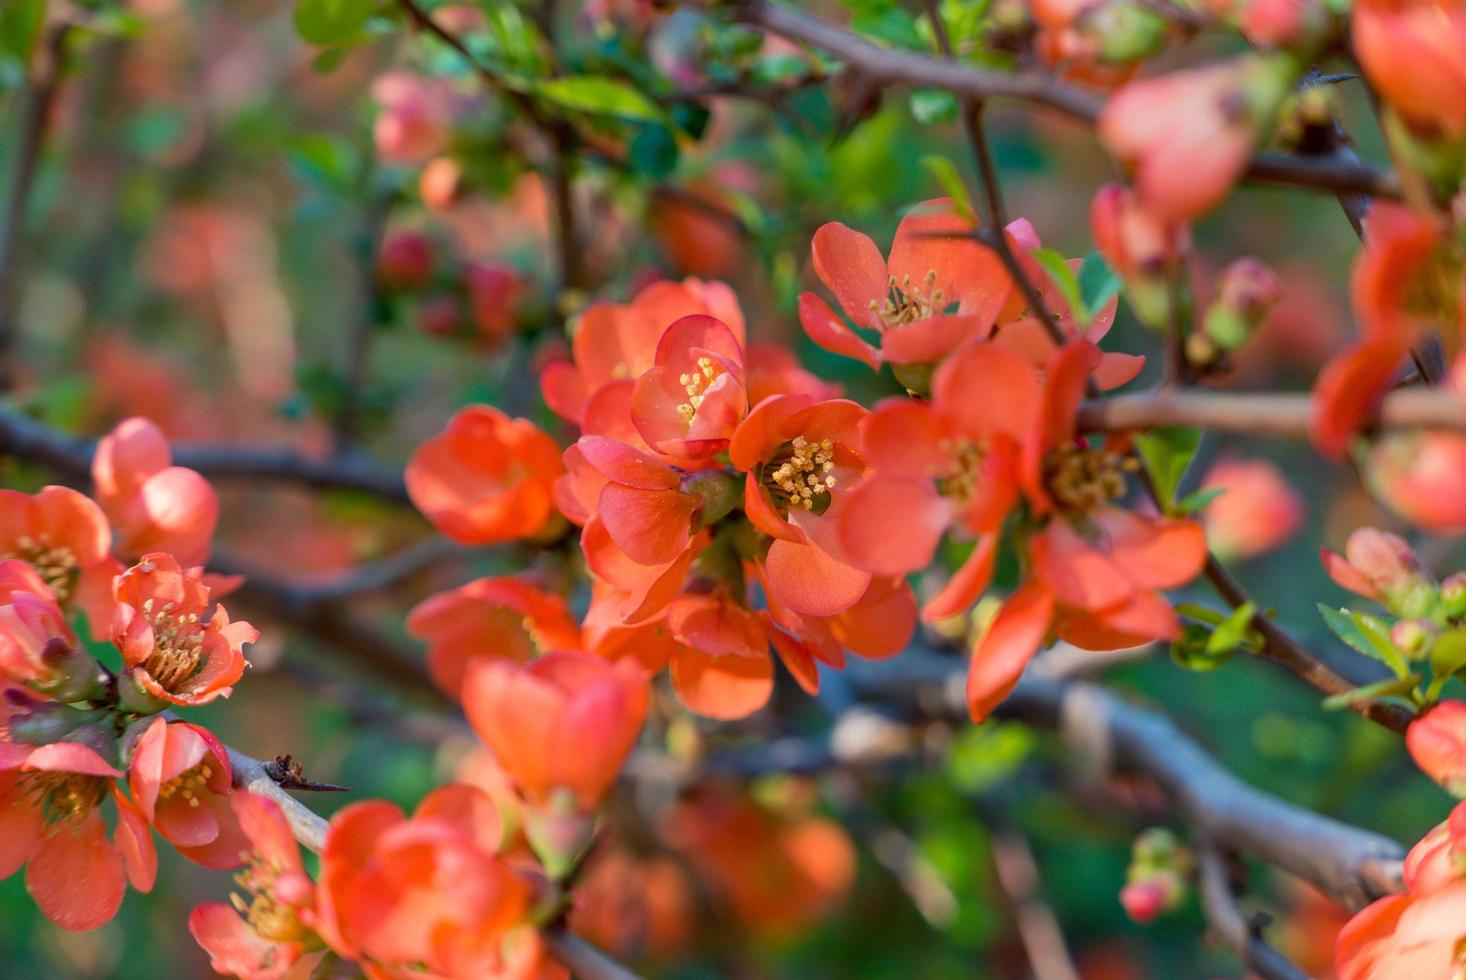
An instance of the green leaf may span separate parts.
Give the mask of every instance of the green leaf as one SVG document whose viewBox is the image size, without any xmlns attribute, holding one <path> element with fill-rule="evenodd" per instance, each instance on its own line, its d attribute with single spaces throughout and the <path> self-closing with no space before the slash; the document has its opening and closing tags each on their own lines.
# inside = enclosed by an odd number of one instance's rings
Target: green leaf
<svg viewBox="0 0 1466 980">
<path fill-rule="evenodd" d="M 1042 266 L 1049 277 L 1062 294 L 1070 311 L 1082 311 L 1085 307 L 1082 299 L 1079 281 L 1067 260 L 1059 253 L 1051 249 L 1040 248 L 1030 251 L 1031 256 Z"/>
<path fill-rule="evenodd" d="M 1454 629 L 1441 634 L 1435 640 L 1431 650 L 1431 662 L 1433 673 L 1440 679 L 1456 673 L 1466 666 L 1466 629 Z"/>
<path fill-rule="evenodd" d="M 1326 698 L 1322 703 L 1324 710 L 1335 710 L 1348 707 L 1363 701 L 1380 699 L 1386 697 L 1408 695 L 1419 682 L 1421 678 L 1414 673 L 1400 678 L 1390 678 L 1354 689 L 1344 693 Z"/>
<path fill-rule="evenodd" d="M 27 61 L 45 18 L 47 0 L 6 0 L 0 7 L 0 52 L 23 62 Z"/>
<path fill-rule="evenodd" d="M 958 118 L 959 103 L 956 97 L 950 92 L 944 90 L 920 89 L 913 92 L 910 97 L 910 106 L 913 117 L 919 122 L 926 125 L 932 125 L 952 122 Z"/>
<path fill-rule="evenodd" d="M 632 121 L 663 122 L 666 118 L 664 111 L 639 91 L 629 85 L 607 77 L 587 75 L 552 79 L 539 83 L 534 89 L 539 95 L 565 109 Z"/>
<path fill-rule="evenodd" d="M 1409 673 L 1409 668 L 1403 656 L 1390 641 L 1388 627 L 1377 617 L 1347 609 L 1337 609 L 1318 603 L 1317 607 L 1331 631 L 1346 644 L 1358 652 L 1387 665 L 1400 678 Z"/>
<path fill-rule="evenodd" d="M 1206 644 L 1206 652 L 1213 655 L 1236 650 L 1247 640 L 1251 621 L 1256 611 L 1255 603 L 1247 602 L 1237 608 L 1213 630 Z"/>
<path fill-rule="evenodd" d="M 336 45 L 347 41 L 360 33 L 372 13 L 372 0 L 300 0 L 295 9 L 294 20 L 297 31 L 305 41 L 321 46 Z"/>
<path fill-rule="evenodd" d="M 1087 324 L 1117 296 L 1124 283 L 1100 252 L 1090 254 L 1084 259 L 1078 274 L 1080 292 L 1084 299 L 1082 310 L 1083 322 Z"/>
<path fill-rule="evenodd" d="M 976 213 L 972 205 L 965 183 L 955 165 L 945 157 L 933 154 L 925 156 L 921 159 L 921 164 L 935 179 L 947 197 L 951 198 L 960 213 L 969 220 L 976 221 Z"/>
<path fill-rule="evenodd" d="M 1189 494 L 1176 503 L 1175 508 L 1176 512 L 1184 514 L 1193 514 L 1203 509 L 1226 491 L 1226 487 L 1212 487 L 1199 490 Z"/>
<path fill-rule="evenodd" d="M 1186 623 L 1183 628 L 1181 638 L 1171 645 L 1170 651 L 1173 661 L 1182 668 L 1198 672 L 1214 670 L 1227 662 L 1235 651 L 1231 649 L 1216 651 L 1209 649 L 1211 639 L 1213 632 L 1210 627 L 1194 623 Z"/>
<path fill-rule="evenodd" d="M 1167 513 L 1175 512 L 1174 499 L 1177 488 L 1199 445 L 1200 430 L 1193 428 L 1168 427 L 1153 429 L 1136 437 L 1136 445 L 1153 483 L 1159 500 Z"/>
<path fill-rule="evenodd" d="M 1174 610 L 1178 615 L 1187 618 L 1215 627 L 1225 621 L 1228 617 L 1228 613 L 1195 603 L 1183 603 L 1175 604 Z"/>
</svg>

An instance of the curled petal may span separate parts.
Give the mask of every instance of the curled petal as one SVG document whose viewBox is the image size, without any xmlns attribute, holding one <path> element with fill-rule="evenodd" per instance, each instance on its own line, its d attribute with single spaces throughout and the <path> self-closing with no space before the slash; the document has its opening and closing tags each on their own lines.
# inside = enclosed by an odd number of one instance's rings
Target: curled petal
<svg viewBox="0 0 1466 980">
<path fill-rule="evenodd" d="M 1027 665 L 1041 646 L 1048 632 L 1054 605 L 1053 597 L 1040 583 L 1029 583 L 1008 598 L 973 650 L 967 681 L 967 698 L 972 721 L 980 723 L 1013 690 Z"/>
</svg>

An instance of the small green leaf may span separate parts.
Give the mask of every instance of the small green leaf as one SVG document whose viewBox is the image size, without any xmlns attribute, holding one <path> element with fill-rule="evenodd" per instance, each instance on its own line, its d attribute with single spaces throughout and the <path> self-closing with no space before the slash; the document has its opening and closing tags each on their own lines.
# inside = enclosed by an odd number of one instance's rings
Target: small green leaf
<svg viewBox="0 0 1466 980">
<path fill-rule="evenodd" d="M 976 216 L 965 183 L 954 164 L 948 158 L 938 155 L 926 155 L 921 160 L 921 164 L 935 179 L 947 197 L 951 198 L 960 213 L 969 220 L 976 222 Z"/>
<path fill-rule="evenodd" d="M 1181 638 L 1172 644 L 1170 650 L 1173 661 L 1180 667 L 1197 672 L 1204 672 L 1216 669 L 1225 663 L 1234 654 L 1232 649 L 1213 651 L 1208 648 L 1213 631 L 1209 626 L 1192 623 L 1186 623 L 1183 628 Z"/>
<path fill-rule="evenodd" d="M 1176 503 L 1175 509 L 1178 513 L 1187 514 L 1193 514 L 1203 509 L 1226 491 L 1226 487 L 1212 487 L 1199 490 L 1189 494 Z"/>
<path fill-rule="evenodd" d="M 1321 703 L 1325 710 L 1335 710 L 1349 707 L 1362 701 L 1375 700 L 1387 697 L 1408 695 L 1420 681 L 1419 675 L 1410 674 L 1404 677 L 1387 679 L 1357 688 L 1347 692 L 1327 698 Z"/>
<path fill-rule="evenodd" d="M 315 45 L 326 46 L 343 43 L 353 38 L 361 32 L 372 13 L 372 0 L 300 0 L 295 9 L 294 20 L 297 31 L 303 39 Z"/>
<path fill-rule="evenodd" d="M 1170 513 L 1175 511 L 1174 501 L 1177 488 L 1199 445 L 1200 431 L 1194 428 L 1166 427 L 1151 430 L 1136 437 L 1136 446 L 1150 476 L 1163 509 Z"/>
<path fill-rule="evenodd" d="M 566 109 L 631 121 L 664 122 L 666 117 L 664 111 L 638 90 L 627 84 L 607 77 L 586 75 L 551 79 L 535 85 L 535 91 L 544 98 Z"/>
<path fill-rule="evenodd" d="M 1200 604 L 1183 602 L 1175 605 L 1174 610 L 1178 615 L 1187 618 L 1215 627 L 1225 621 L 1228 617 L 1227 613 Z"/>
<path fill-rule="evenodd" d="M 932 125 L 952 122 L 958 118 L 959 103 L 956 97 L 950 92 L 944 90 L 920 89 L 913 92 L 910 97 L 910 106 L 913 117 L 919 122 L 925 125 Z"/>
<path fill-rule="evenodd" d="M 1410 672 L 1404 658 L 1390 640 L 1388 627 L 1376 617 L 1346 609 L 1336 609 L 1319 603 L 1317 607 L 1332 632 L 1342 641 L 1356 651 L 1385 664 L 1400 678 Z"/>
<path fill-rule="evenodd" d="M 1431 662 L 1433 673 L 1440 679 L 1456 673 L 1466 666 L 1466 629 L 1456 629 L 1445 632 L 1436 638 L 1431 649 Z"/>
<path fill-rule="evenodd" d="M 1078 274 L 1079 289 L 1085 301 L 1082 310 L 1084 324 L 1090 323 L 1099 312 L 1104 309 L 1119 292 L 1123 285 L 1123 281 L 1099 252 L 1091 254 L 1084 259 Z"/>
<path fill-rule="evenodd" d="M 1033 249 L 1030 254 L 1044 269 L 1048 276 L 1064 297 L 1070 311 L 1081 311 L 1085 309 L 1078 278 L 1066 259 L 1059 253 L 1051 249 Z"/>
<path fill-rule="evenodd" d="M 33 46 L 44 22 L 47 4 L 45 0 L 9 0 L 0 6 L 0 52 L 23 62 L 28 60 Z"/>
<path fill-rule="evenodd" d="M 1247 602 L 1237 608 L 1224 620 L 1216 626 L 1206 644 L 1206 652 L 1213 655 L 1221 653 L 1234 651 L 1246 641 L 1249 631 L 1251 621 L 1256 611 L 1255 603 Z"/>
</svg>

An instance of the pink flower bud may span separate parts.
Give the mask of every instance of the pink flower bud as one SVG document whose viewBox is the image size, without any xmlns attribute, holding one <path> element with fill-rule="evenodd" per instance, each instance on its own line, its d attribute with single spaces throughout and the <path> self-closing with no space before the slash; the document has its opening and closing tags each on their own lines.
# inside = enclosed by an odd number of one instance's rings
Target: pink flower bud
<svg viewBox="0 0 1466 980">
<path fill-rule="evenodd" d="M 433 269 L 433 252 L 431 242 L 424 234 L 414 231 L 392 231 L 385 236 L 378 254 L 377 265 L 378 274 L 383 283 L 390 288 L 408 290 L 420 288 L 430 281 Z"/>
</svg>

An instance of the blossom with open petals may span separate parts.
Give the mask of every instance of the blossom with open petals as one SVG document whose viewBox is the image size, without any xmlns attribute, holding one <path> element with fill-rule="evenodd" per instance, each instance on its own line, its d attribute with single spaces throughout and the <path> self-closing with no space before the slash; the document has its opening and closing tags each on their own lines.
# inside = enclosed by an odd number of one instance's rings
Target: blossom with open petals
<svg viewBox="0 0 1466 980">
<path fill-rule="evenodd" d="M 119 907 L 129 882 L 139 891 L 150 891 L 156 874 L 156 853 L 143 818 L 120 791 L 115 779 L 124 774 L 87 746 L 77 742 L 57 742 L 37 747 L 0 741 L 0 878 L 8 877 L 24 866 L 27 888 L 39 908 L 53 923 L 70 930 L 91 930 L 112 919 Z M 110 795 L 117 805 L 118 822 L 114 839 L 109 840 L 100 806 Z"/>
<path fill-rule="evenodd" d="M 67 623 L 65 616 L 50 590 L 31 565 L 16 559 L 0 560 L 0 678 L 23 685 L 62 701 L 73 701 L 100 694 L 98 667 Z"/>
<path fill-rule="evenodd" d="M 260 633 L 246 621 L 231 622 L 225 609 L 216 603 L 210 612 L 210 593 L 201 568 L 183 569 L 170 554 L 148 554 L 116 580 L 112 639 L 122 654 L 131 681 L 149 698 L 178 705 L 197 705 L 228 695 L 247 667 L 242 645 L 256 641 Z"/>
<path fill-rule="evenodd" d="M 495 977 L 513 959 L 538 952 L 537 938 L 519 929 L 526 921 L 531 895 L 530 883 L 497 853 L 501 827 L 492 801 L 480 789 L 451 783 L 425 796 L 410 819 L 394 804 L 373 800 L 352 804 L 335 815 L 327 832 L 316 895 L 316 928 L 330 947 L 346 958 L 370 962 L 386 976 L 408 976 L 422 970 L 444 978 Z"/>
<path fill-rule="evenodd" d="M 157 551 L 172 553 L 185 566 L 206 562 L 219 511 L 217 495 L 207 480 L 194 470 L 172 465 L 170 445 L 160 429 L 148 419 L 133 417 L 122 422 L 100 441 L 91 467 L 96 496 L 118 536 L 118 554 L 130 557 Z"/>
<path fill-rule="evenodd" d="M 107 518 L 99 506 L 86 496 L 63 486 L 47 486 L 33 496 L 0 488 L 0 559 L 19 559 L 31 565 L 45 582 L 63 609 L 84 611 L 94 636 L 104 636 L 110 624 L 112 580 L 123 568 L 110 554 L 111 533 Z"/>
<path fill-rule="evenodd" d="M 822 348 L 859 360 L 876 370 L 882 363 L 907 364 L 934 362 L 971 339 L 986 336 L 1007 301 L 1012 284 L 997 255 L 972 239 L 973 223 L 955 213 L 952 200 L 940 199 L 920 203 L 898 226 L 888 257 L 884 258 L 871 238 L 836 221 L 825 224 L 816 231 L 812 243 L 814 270 L 855 326 L 878 334 L 878 345 L 862 338 L 814 292 L 800 295 L 800 320 L 811 340 Z"/>
<path fill-rule="evenodd" d="M 302 863 L 294 835 L 276 803 L 259 795 L 240 790 L 229 798 L 233 814 L 245 840 L 244 869 L 234 878 L 246 894 L 234 897 L 234 903 L 214 902 L 195 907 L 188 919 L 189 931 L 210 957 L 210 965 L 217 973 L 249 980 L 278 980 L 297 962 L 313 939 L 315 887 Z"/>
<path fill-rule="evenodd" d="M 408 634 L 428 641 L 427 666 L 434 681 L 442 690 L 456 697 L 460 692 L 467 664 L 480 657 L 500 657 L 523 662 L 547 650 L 580 648 L 579 630 L 563 597 L 511 577 L 486 577 L 431 596 L 414 606 L 406 620 Z"/>
<path fill-rule="evenodd" d="M 563 471 L 560 449 L 553 439 L 526 419 L 513 419 L 487 405 L 473 405 L 457 412 L 442 433 L 419 446 L 410 458 L 405 473 L 408 492 L 414 504 L 445 535 L 463 544 L 485 545 L 532 536 L 542 529 L 553 513 L 552 496 L 554 481 Z"/>
<path fill-rule="evenodd" d="M 614 664 L 592 654 L 556 650 L 525 665 L 506 660 L 485 658 L 470 664 L 463 688 L 463 704 L 471 724 L 529 800 L 546 803 L 557 790 L 570 791 L 584 811 L 593 810 L 615 779 L 640 730 L 648 709 L 649 689 L 644 672 L 633 662 L 624 661 Z"/>
<path fill-rule="evenodd" d="M 232 868 L 241 863 L 241 854 L 246 842 L 231 804 L 231 766 L 227 750 L 211 732 L 200 726 L 154 718 L 136 742 L 129 766 L 129 788 L 140 814 L 185 856 L 209 868 Z"/>
<path fill-rule="evenodd" d="M 777 600 L 800 614 L 831 616 L 852 606 L 865 592 L 872 575 L 852 564 L 839 540 L 838 517 L 845 495 L 862 477 L 866 462 L 860 450 L 859 427 L 867 412 L 857 404 L 843 400 L 817 401 L 804 395 L 772 396 L 753 409 L 735 432 L 728 451 L 733 466 L 745 474 L 744 510 L 752 524 L 773 539 L 763 563 L 764 580 Z"/>
<path fill-rule="evenodd" d="M 1412 758 L 1420 769 L 1455 795 L 1466 796 L 1466 701 L 1443 701 L 1430 708 L 1410 724 L 1406 736 L 1406 743 Z"/>
<path fill-rule="evenodd" d="M 722 451 L 748 409 L 741 344 L 729 326 L 710 316 L 692 315 L 671 323 L 659 338 L 652 366 L 636 380 L 631 401 L 632 420 L 638 432 L 651 448 L 674 457 L 695 460 L 710 457 Z"/>
</svg>

